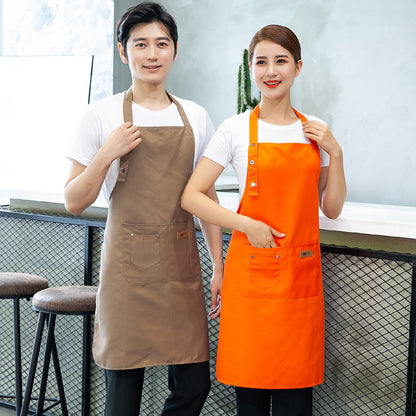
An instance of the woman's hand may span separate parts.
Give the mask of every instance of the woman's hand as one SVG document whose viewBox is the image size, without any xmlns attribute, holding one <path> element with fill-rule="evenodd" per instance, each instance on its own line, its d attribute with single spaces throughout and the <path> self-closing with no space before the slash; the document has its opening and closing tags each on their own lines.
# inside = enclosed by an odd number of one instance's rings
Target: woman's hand
<svg viewBox="0 0 416 416">
<path fill-rule="evenodd" d="M 209 318 L 213 319 L 217 318 L 220 314 L 221 308 L 221 291 L 223 279 L 223 273 L 221 272 L 214 271 L 213 275 L 211 279 L 211 309 L 209 313 Z"/>
<path fill-rule="evenodd" d="M 280 232 L 276 230 L 270 226 L 260 221 L 247 217 L 247 221 L 245 226 L 244 231 L 251 245 L 255 247 L 264 248 L 271 248 L 277 246 L 274 237 L 281 238 L 285 237 L 285 234 Z"/>
<path fill-rule="evenodd" d="M 303 124 L 303 129 L 304 133 L 307 138 L 316 142 L 321 148 L 327 152 L 330 156 L 335 157 L 339 156 L 342 152 L 341 148 L 327 125 L 317 121 L 308 121 Z"/>
<path fill-rule="evenodd" d="M 346 188 L 345 177 L 343 167 L 343 153 L 341 147 L 338 143 L 327 125 L 316 121 L 308 121 L 303 124 L 303 130 L 305 135 L 308 139 L 313 140 L 325 151 L 330 155 L 330 162 L 328 167 L 322 167 L 320 175 L 318 188 L 319 194 L 320 207 L 322 211 L 328 218 L 335 219 L 340 215 L 346 196 Z"/>
</svg>

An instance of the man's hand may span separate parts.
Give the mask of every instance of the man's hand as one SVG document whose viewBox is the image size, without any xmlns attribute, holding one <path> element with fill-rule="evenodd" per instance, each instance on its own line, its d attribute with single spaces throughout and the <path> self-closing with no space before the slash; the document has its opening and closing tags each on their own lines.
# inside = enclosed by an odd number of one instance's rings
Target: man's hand
<svg viewBox="0 0 416 416">
<path fill-rule="evenodd" d="M 142 138 L 140 137 L 141 133 L 136 125 L 135 127 L 131 122 L 126 122 L 121 125 L 112 132 L 109 136 L 100 150 L 101 153 L 112 162 L 119 157 L 123 156 L 131 151 L 141 143 Z"/>
</svg>

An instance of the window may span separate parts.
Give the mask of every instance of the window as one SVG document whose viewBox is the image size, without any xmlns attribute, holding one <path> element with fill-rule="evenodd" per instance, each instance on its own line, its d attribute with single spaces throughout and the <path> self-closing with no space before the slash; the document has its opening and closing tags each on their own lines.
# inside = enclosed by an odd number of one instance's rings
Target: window
<svg viewBox="0 0 416 416">
<path fill-rule="evenodd" d="M 18 0 L 3 0 L 2 27 L 2 47 L 4 56 L 59 56 L 66 55 L 71 56 L 94 55 L 94 68 L 92 80 L 91 102 L 112 94 L 113 50 L 114 0 L 73 0 L 69 1 L 55 0 Z"/>
<path fill-rule="evenodd" d="M 113 41 L 113 26 L 114 0 L 108 0 L 39 0 L 35 2 L 27 0 L 2 0 L 2 32 L 0 40 L 4 57 L 0 58 L 0 82 L 2 92 L 0 102 L 0 197 L 62 202 L 63 187 L 68 167 L 64 157 L 66 148 L 84 107 L 88 102 L 88 94 L 92 54 L 94 58 L 90 102 L 112 95 Z"/>
</svg>

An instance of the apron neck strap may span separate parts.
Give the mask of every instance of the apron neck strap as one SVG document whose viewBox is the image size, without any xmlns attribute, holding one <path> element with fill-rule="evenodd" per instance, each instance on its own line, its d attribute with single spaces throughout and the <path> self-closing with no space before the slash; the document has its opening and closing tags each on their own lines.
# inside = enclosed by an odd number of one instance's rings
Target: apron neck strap
<svg viewBox="0 0 416 416">
<path fill-rule="evenodd" d="M 124 122 L 129 122 L 133 123 L 132 109 L 133 95 L 133 90 L 131 85 L 130 88 L 124 93 L 123 104 L 123 114 Z M 117 181 L 124 182 L 126 178 L 128 170 L 130 152 L 120 158 L 120 166 Z M 178 110 L 185 128 L 193 130 L 183 108 L 176 99 L 166 92 L 166 93 L 169 98 L 176 106 Z"/>
<path fill-rule="evenodd" d="M 301 121 L 303 123 L 307 121 L 306 117 L 302 114 L 296 110 L 292 107 L 293 110 L 297 116 Z"/>
<path fill-rule="evenodd" d="M 132 112 L 132 108 L 133 94 L 132 87 L 131 87 L 125 92 L 124 96 L 123 105 L 123 114 L 124 122 L 133 122 Z"/>
<path fill-rule="evenodd" d="M 123 102 L 123 114 L 124 122 L 129 122 L 133 123 L 132 109 L 133 95 L 133 91 L 131 85 L 130 88 L 125 92 Z M 171 102 L 175 104 L 177 108 L 183 123 L 185 127 L 191 127 L 188 118 L 187 118 L 183 108 L 173 96 L 172 97 L 167 91 L 166 93 Z"/>
</svg>

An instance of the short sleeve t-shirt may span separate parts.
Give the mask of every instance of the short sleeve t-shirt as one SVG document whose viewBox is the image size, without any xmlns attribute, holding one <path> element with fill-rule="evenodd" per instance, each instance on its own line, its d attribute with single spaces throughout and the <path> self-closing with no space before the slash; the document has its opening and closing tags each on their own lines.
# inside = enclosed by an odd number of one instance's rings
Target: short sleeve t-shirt
<svg viewBox="0 0 416 416">
<path fill-rule="evenodd" d="M 123 93 L 119 93 L 89 105 L 72 139 L 67 157 L 87 166 L 91 161 L 113 131 L 124 122 L 123 115 Z M 200 159 L 215 130 L 206 110 L 195 102 L 174 97 L 182 106 L 193 130 L 195 143 L 194 160 L 194 168 Z M 139 127 L 182 126 L 183 123 L 178 110 L 174 103 L 162 111 L 153 111 L 140 106 L 133 102 L 132 104 L 133 124 Z M 103 184 L 102 191 L 105 198 L 108 202 L 112 191 L 116 183 L 118 175 L 120 160 L 116 159 L 110 167 Z"/>
<path fill-rule="evenodd" d="M 249 120 L 250 110 L 243 113 L 226 119 L 218 128 L 208 145 L 203 155 L 224 167 L 230 163 L 235 171 L 238 179 L 240 199 L 244 193 L 246 181 L 248 158 L 249 134 Z M 310 143 L 309 139 L 304 136 L 302 126 L 302 122 L 299 120 L 289 125 L 275 125 L 259 120 L 258 125 L 258 143 Z M 321 166 L 325 167 L 329 165 L 329 156 L 324 150 L 320 148 L 321 162 Z M 323 121 L 314 116 L 304 115 L 309 120 L 315 120 L 324 123 Z"/>
</svg>

